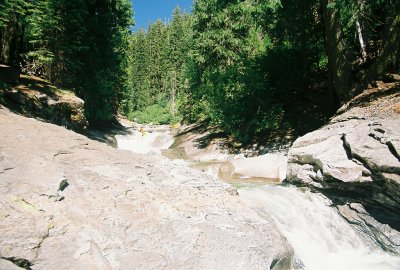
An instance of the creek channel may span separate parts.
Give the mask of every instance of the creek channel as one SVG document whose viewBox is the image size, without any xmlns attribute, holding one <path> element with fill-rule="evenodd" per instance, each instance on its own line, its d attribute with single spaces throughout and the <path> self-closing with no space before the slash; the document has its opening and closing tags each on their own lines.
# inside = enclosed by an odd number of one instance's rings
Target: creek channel
<svg viewBox="0 0 400 270">
<path fill-rule="evenodd" d="M 278 228 L 293 248 L 298 259 L 295 269 L 319 270 L 400 270 L 400 256 L 384 252 L 381 248 L 366 241 L 364 236 L 341 217 L 335 208 L 330 207 L 331 203 L 329 199 L 320 194 L 313 193 L 306 189 L 281 184 L 279 179 L 268 179 L 249 177 L 244 175 L 233 177 L 229 174 L 225 174 L 221 168 L 230 164 L 226 161 L 203 162 L 187 160 L 181 149 L 170 148 L 174 142 L 174 138 L 169 128 L 160 126 L 149 128 L 141 132 L 137 129 L 131 127 L 128 134 L 115 136 L 118 144 L 118 148 L 143 154 L 164 155 L 178 165 L 183 165 L 198 169 L 236 187 L 243 203 L 254 210 L 261 216 L 272 216 Z"/>
</svg>

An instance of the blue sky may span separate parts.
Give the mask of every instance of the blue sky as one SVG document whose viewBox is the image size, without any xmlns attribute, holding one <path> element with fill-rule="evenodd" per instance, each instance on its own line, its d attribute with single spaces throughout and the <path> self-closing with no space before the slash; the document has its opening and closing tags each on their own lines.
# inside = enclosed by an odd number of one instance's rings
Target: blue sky
<svg viewBox="0 0 400 270">
<path fill-rule="evenodd" d="M 182 11 L 185 10 L 188 12 L 191 12 L 192 0 L 132 0 L 133 8 L 135 13 L 134 17 L 136 24 L 134 30 L 136 31 L 140 28 L 147 28 L 150 22 L 155 22 L 159 18 L 163 20 L 170 18 L 173 11 L 178 4 Z"/>
</svg>

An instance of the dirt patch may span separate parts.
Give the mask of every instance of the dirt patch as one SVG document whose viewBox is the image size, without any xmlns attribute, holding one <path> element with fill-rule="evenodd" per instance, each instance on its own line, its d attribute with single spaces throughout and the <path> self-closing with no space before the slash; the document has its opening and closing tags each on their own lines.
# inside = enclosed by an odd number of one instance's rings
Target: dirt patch
<svg viewBox="0 0 400 270">
<path fill-rule="evenodd" d="M 369 84 L 363 92 L 355 97 L 347 103 L 342 106 L 338 111 L 338 115 L 356 114 L 360 116 L 367 117 L 394 117 L 400 113 L 400 81 L 389 82 L 379 81 L 374 81 L 373 83 Z"/>
</svg>

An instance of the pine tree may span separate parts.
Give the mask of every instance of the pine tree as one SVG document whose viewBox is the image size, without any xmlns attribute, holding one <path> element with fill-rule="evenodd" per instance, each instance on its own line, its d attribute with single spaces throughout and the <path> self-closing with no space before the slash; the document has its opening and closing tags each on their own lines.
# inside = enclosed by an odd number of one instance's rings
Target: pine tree
<svg viewBox="0 0 400 270">
<path fill-rule="evenodd" d="M 129 78 L 132 80 L 133 94 L 134 105 L 133 110 L 142 110 L 151 104 L 152 99 L 150 87 L 151 86 L 150 79 L 150 72 L 149 68 L 150 66 L 149 51 L 149 47 L 147 42 L 146 33 L 141 29 L 134 38 L 133 43 L 133 50 L 134 58 L 131 64 L 132 72 L 133 77 Z"/>
<path fill-rule="evenodd" d="M 85 100 L 85 112 L 89 120 L 93 122 L 109 121 L 113 120 L 125 95 L 127 83 L 126 69 L 127 61 L 128 35 L 129 29 L 133 22 L 131 4 L 129 0 L 124 0 L 112 1 L 103 0 L 99 1 L 86 1 L 88 13 L 85 24 L 87 27 L 87 34 L 83 43 L 90 48 L 82 58 L 83 68 L 85 72 L 81 74 L 82 87 L 79 93 Z"/>
<path fill-rule="evenodd" d="M 190 81 L 198 83 L 192 84 L 192 96 L 202 103 L 203 110 L 200 114 L 210 118 L 215 123 L 222 125 L 227 132 L 235 133 L 244 140 L 248 140 L 256 128 L 255 124 L 260 112 L 261 103 L 260 96 L 267 96 L 263 92 L 268 91 L 264 74 L 261 70 L 259 59 L 266 50 L 267 37 L 258 23 L 259 10 L 257 4 L 252 1 L 211 1 L 199 0 L 195 2 L 194 17 L 194 48 L 192 53 Z"/>
<path fill-rule="evenodd" d="M 85 23 L 88 11 L 84 8 L 85 0 L 73 0 L 69 1 L 63 0 L 48 0 L 40 4 L 35 6 L 29 19 L 28 32 L 31 47 L 27 54 L 28 61 L 32 62 L 36 61 L 38 66 L 43 66 L 47 78 L 58 86 L 75 89 L 79 87 L 79 75 L 83 70 L 82 56 L 89 49 L 84 43 L 84 38 L 88 32 Z"/>
<path fill-rule="evenodd" d="M 182 14 L 179 8 L 176 8 L 173 13 L 172 22 L 168 25 L 159 20 L 149 26 L 146 32 L 141 28 L 131 39 L 129 71 L 129 84 L 131 88 L 131 108 L 124 109 L 125 113 L 133 115 L 140 113 L 146 115 L 146 110 L 150 110 L 147 114 L 151 114 L 157 118 L 157 115 L 161 115 L 163 121 L 172 121 L 176 115 L 179 101 L 179 95 L 183 93 L 182 89 L 184 85 L 183 71 L 189 49 L 192 29 L 191 26 L 191 17 L 186 14 Z M 147 115 L 146 118 L 153 122 L 158 120 Z"/>
<path fill-rule="evenodd" d="M 161 20 L 157 20 L 155 23 L 150 25 L 148 29 L 147 35 L 147 39 L 149 59 L 149 74 L 150 86 L 149 93 L 152 98 L 152 103 L 157 103 L 159 99 L 165 99 L 165 79 L 166 69 L 165 64 L 163 52 L 163 47 L 165 46 L 165 42 L 167 34 L 167 28 L 164 23 L 161 22 Z"/>
<path fill-rule="evenodd" d="M 32 6 L 31 13 L 28 19 L 29 25 L 27 35 L 30 44 L 26 56 L 27 63 L 34 63 L 34 70 L 41 69 L 44 76 L 57 85 L 73 89 L 85 100 L 85 113 L 92 122 L 112 120 L 117 112 L 127 90 L 127 65 L 128 31 L 133 22 L 131 4 L 129 0 L 108 1 L 70 0 L 46 0 Z"/>
<path fill-rule="evenodd" d="M 36 1 L 20 0 L 1 0 L 0 3 L 0 62 L 5 63 L 11 65 L 18 66 L 20 61 L 20 53 L 22 52 L 25 40 L 24 39 L 24 34 L 26 27 L 26 16 L 31 5 L 35 3 Z"/>
</svg>

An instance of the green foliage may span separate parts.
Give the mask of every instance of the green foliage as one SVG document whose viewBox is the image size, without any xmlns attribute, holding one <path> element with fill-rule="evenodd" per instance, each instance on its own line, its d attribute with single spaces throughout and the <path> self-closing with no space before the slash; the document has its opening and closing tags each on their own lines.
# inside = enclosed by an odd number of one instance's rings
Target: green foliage
<svg viewBox="0 0 400 270">
<path fill-rule="evenodd" d="M 25 15 L 27 6 L 28 6 L 29 2 L 30 1 L 22 0 L 2 0 L 0 3 L 0 29 L 7 27 L 9 24 L 13 22 L 15 18 L 13 17 L 18 16 Z"/>
<path fill-rule="evenodd" d="M 190 46 L 191 38 L 191 17 L 186 14 L 182 14 L 178 6 L 173 13 L 173 18 L 170 24 L 166 24 L 159 20 L 149 26 L 147 30 L 140 29 L 136 34 L 131 35 L 129 42 L 128 89 L 128 94 L 125 98 L 124 102 L 123 113 L 130 115 L 134 112 L 141 115 L 140 119 L 145 119 L 149 122 L 161 122 L 173 120 L 177 117 L 177 108 L 181 103 L 181 97 L 184 93 L 185 83 L 185 79 L 183 75 L 184 66 Z M 171 115 L 166 118 L 166 114 Z M 158 117 L 157 112 L 161 114 Z"/>
<path fill-rule="evenodd" d="M 210 118 L 213 123 L 221 125 L 224 129 L 238 138 L 247 141 L 259 130 L 260 118 L 266 105 L 272 101 L 273 97 L 267 75 L 263 70 L 264 55 L 271 49 L 272 44 L 271 39 L 263 29 L 259 19 L 263 14 L 264 10 L 260 9 L 259 5 L 252 1 L 207 1 L 199 0 L 195 2 L 194 17 L 194 44 L 190 59 L 187 64 L 186 75 L 190 83 L 189 92 L 186 97 L 184 106 L 185 110 L 197 111 L 198 119 L 193 114 L 189 114 L 191 120 L 199 120 L 205 117 Z M 264 1 L 267 10 L 277 7 L 274 5 L 268 6 Z M 200 108 L 197 103 L 203 104 Z"/>
<path fill-rule="evenodd" d="M 15 65 L 22 65 L 23 71 L 44 77 L 58 86 L 73 89 L 85 102 L 85 112 L 90 122 L 113 120 L 122 101 L 127 96 L 127 57 L 129 29 L 133 23 L 133 13 L 130 0 L 117 0 L 113 1 L 103 0 L 95 1 L 77 0 L 8 0 L 0 3 L 0 49 L 11 47 L 12 53 L 0 51 L 0 56 L 11 54 L 5 58 L 6 62 Z M 3 32 L 12 37 L 10 41 L 2 39 Z M 11 57 L 15 55 L 23 58 L 16 61 Z"/>
<path fill-rule="evenodd" d="M 41 72 L 54 83 L 60 86 L 65 87 L 76 88 L 79 80 L 79 75 L 82 71 L 83 65 L 81 58 L 89 49 L 89 45 L 84 43 L 84 39 L 87 34 L 87 30 L 84 19 L 88 16 L 88 12 L 85 8 L 81 8 L 85 5 L 85 0 L 73 0 L 69 1 L 53 0 L 41 1 L 29 9 L 29 15 L 26 20 L 27 22 L 25 38 L 29 43 L 29 50 L 23 55 L 26 62 L 34 64 L 34 67 L 27 69 L 32 72 Z"/>
<path fill-rule="evenodd" d="M 85 103 L 85 112 L 90 120 L 95 121 L 108 121 L 113 119 L 119 107 L 127 92 L 127 61 L 128 39 L 129 29 L 132 23 L 132 11 L 129 0 L 109 1 L 105 0 L 87 3 L 88 16 L 86 20 L 87 30 L 87 34 L 84 40 L 85 44 L 91 45 L 82 62 L 85 72 L 81 74 L 82 87 L 79 91 L 80 95 L 84 97 Z"/>
<path fill-rule="evenodd" d="M 5 90 L 11 87 L 10 86 L 10 85 L 4 82 L 5 81 L 0 81 L 0 90 Z"/>
<path fill-rule="evenodd" d="M 173 12 L 173 18 L 169 25 L 159 20 L 146 29 L 133 33 L 128 32 L 133 23 L 131 0 L 0 0 L 0 61 L 17 66 L 22 66 L 24 71 L 41 75 L 59 86 L 72 89 L 85 100 L 86 115 L 91 122 L 112 120 L 117 112 L 121 112 L 142 122 L 167 123 L 182 118 L 188 122 L 209 119 L 240 140 L 246 142 L 257 136 L 288 126 L 290 121 L 288 115 L 307 114 L 309 107 L 314 108 L 318 101 L 314 93 L 321 93 L 329 108 L 334 112 L 337 98 L 342 101 L 353 94 L 350 90 L 354 81 L 399 69 L 400 47 L 398 40 L 400 20 L 398 0 L 321 0 L 195 0 L 193 15 L 182 13 L 178 7 Z"/>
<path fill-rule="evenodd" d="M 368 43 L 366 48 L 372 58 L 380 53 L 378 51 L 382 49 L 378 46 L 370 46 L 374 43 L 379 43 L 382 38 L 382 31 L 391 11 L 395 9 L 395 5 L 399 5 L 396 0 L 390 0 L 386 1 L 378 0 L 368 1 L 362 0 L 358 1 L 346 0 L 336 0 L 334 5 L 329 5 L 332 9 L 336 9 L 340 12 L 340 16 L 344 38 L 348 47 L 348 56 L 351 57 L 350 61 L 357 61 L 361 56 L 361 50 L 358 38 L 354 38 L 357 34 L 356 23 L 360 23 L 363 39 Z"/>
<path fill-rule="evenodd" d="M 139 123 L 143 123 L 164 124 L 169 124 L 173 122 L 175 120 L 171 115 L 169 111 L 168 107 L 164 107 L 158 104 L 154 104 L 147 107 L 142 111 L 136 111 L 132 113 L 129 115 L 129 119 L 135 121 Z"/>
</svg>

